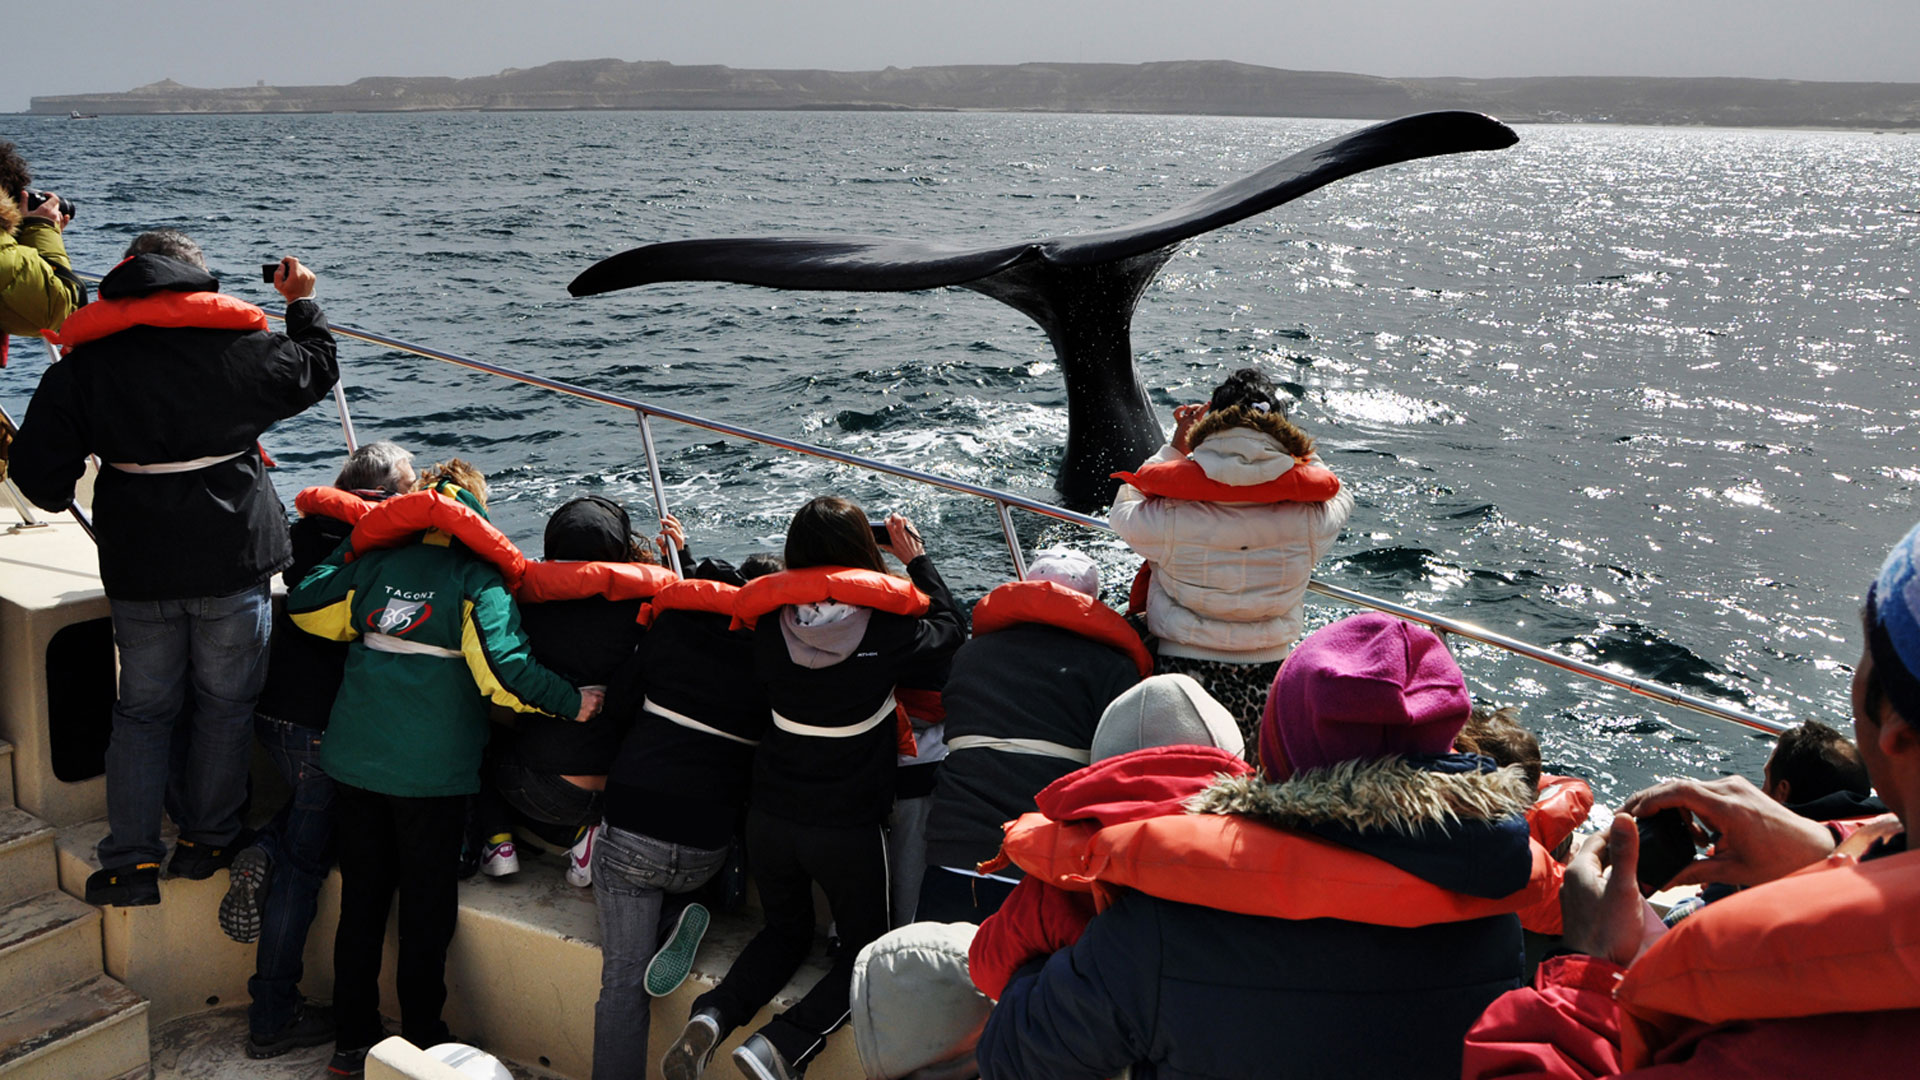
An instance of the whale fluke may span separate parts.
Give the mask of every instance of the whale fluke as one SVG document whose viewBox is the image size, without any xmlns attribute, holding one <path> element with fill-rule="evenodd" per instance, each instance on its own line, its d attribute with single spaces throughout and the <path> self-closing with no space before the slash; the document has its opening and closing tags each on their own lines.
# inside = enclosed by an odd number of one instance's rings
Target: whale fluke
<svg viewBox="0 0 1920 1080">
<path fill-rule="evenodd" d="M 1291 201 L 1332 182 L 1371 169 L 1441 154 L 1508 148 L 1519 140 L 1510 128 L 1483 114 L 1449 110 L 1403 117 L 1323 142 L 1154 217 L 1119 228 L 992 246 L 962 246 L 922 240 L 869 236 L 801 236 L 680 240 L 644 245 L 604 259 L 582 272 L 568 287 L 573 296 L 586 296 L 665 281 L 720 281 L 796 290 L 912 291 L 958 285 L 993 297 L 1028 315 L 1047 332 L 1059 360 L 1068 393 L 1069 433 L 1056 487 L 1066 505 L 1085 509 L 1108 502 L 1116 486 L 1109 473 L 1135 467 L 1161 445 L 1163 435 L 1133 362 L 1129 327 L 1138 298 L 1180 242 Z"/>
</svg>

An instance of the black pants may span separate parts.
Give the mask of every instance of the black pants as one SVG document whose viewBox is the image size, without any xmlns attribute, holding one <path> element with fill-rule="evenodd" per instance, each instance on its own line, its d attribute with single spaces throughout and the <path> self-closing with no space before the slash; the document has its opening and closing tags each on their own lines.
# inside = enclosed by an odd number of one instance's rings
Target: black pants
<svg viewBox="0 0 1920 1080">
<path fill-rule="evenodd" d="M 746 836 L 752 874 L 765 912 L 766 925 L 735 961 L 722 984 L 694 1002 L 694 1009 L 713 1009 L 719 1016 L 723 1035 L 749 1020 L 785 985 L 805 959 L 815 935 L 812 884 L 817 882 L 826 895 L 842 946 L 830 970 L 800 1001 L 761 1030 L 791 1066 L 802 1067 L 824 1048 L 826 1037 L 848 1019 L 851 976 L 856 953 L 889 929 L 889 884 L 884 831 L 879 824 L 846 827 L 805 825 L 751 810 L 748 816 Z"/>
<path fill-rule="evenodd" d="M 447 953 L 457 918 L 457 870 L 467 802 L 464 796 L 412 798 L 381 794 L 339 783 L 335 795 L 335 835 L 342 878 L 341 910 L 334 951 L 334 1003 L 339 1047 L 353 1049 L 369 1046 L 384 1037 L 380 1016 L 378 982 L 388 915 L 396 890 L 399 894 L 397 987 L 404 1038 L 423 1048 L 448 1040 L 441 1014 L 447 995 L 444 978 Z"/>
<path fill-rule="evenodd" d="M 558 775 L 529 769 L 510 741 L 499 737 L 500 728 L 496 727 L 494 742 L 500 749 L 490 746 L 483 781 L 474 812 L 477 839 L 484 840 L 522 826 L 552 844 L 564 847 L 574 844 L 579 829 L 600 823 L 604 809 L 604 792 L 579 787 Z"/>
</svg>

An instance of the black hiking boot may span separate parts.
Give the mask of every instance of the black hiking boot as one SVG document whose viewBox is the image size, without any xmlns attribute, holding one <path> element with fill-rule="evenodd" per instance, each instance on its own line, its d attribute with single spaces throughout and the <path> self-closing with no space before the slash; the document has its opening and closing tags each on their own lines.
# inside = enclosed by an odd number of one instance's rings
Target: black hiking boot
<svg viewBox="0 0 1920 1080">
<path fill-rule="evenodd" d="M 168 873 L 170 877 L 188 880 L 205 880 L 220 870 L 228 868 L 233 862 L 240 849 L 237 843 L 218 847 L 179 838 L 176 843 L 173 855 L 168 867 Z"/>
<path fill-rule="evenodd" d="M 294 1049 L 316 1046 L 335 1041 L 335 1024 L 330 1008 L 303 1003 L 289 1023 L 276 1032 L 265 1034 L 250 1031 L 247 1041 L 247 1053 L 250 1058 L 263 1059 L 275 1057 Z"/>
<path fill-rule="evenodd" d="M 219 907 L 218 918 L 222 931 L 234 941 L 243 944 L 257 942 L 261 932 L 265 899 L 270 881 L 271 859 L 265 849 L 255 846 L 244 849 L 235 856 L 229 869 L 230 881 L 229 888 Z"/>
<path fill-rule="evenodd" d="M 97 906 L 114 906 L 127 907 L 157 905 L 161 900 L 159 885 L 159 864 L 150 862 L 102 869 L 90 875 L 85 884 L 85 902 Z"/>
</svg>

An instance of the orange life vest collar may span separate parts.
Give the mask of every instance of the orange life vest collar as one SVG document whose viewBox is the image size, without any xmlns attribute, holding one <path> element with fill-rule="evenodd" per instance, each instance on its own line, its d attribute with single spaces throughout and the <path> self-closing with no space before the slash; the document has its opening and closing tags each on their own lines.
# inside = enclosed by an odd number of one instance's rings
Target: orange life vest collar
<svg viewBox="0 0 1920 1080">
<path fill-rule="evenodd" d="M 1234 815 L 1179 813 L 1102 826 L 1091 820 L 1056 822 L 1039 813 L 1029 813 L 1007 826 L 1002 852 L 1029 874 L 1068 890 L 1093 892 L 1097 907 L 1105 908 L 1121 889 L 1132 889 L 1167 900 L 1245 914 L 1299 920 L 1329 917 L 1381 926 L 1414 927 L 1514 913 L 1540 902 L 1551 883 L 1550 854 L 1534 842 L 1528 886 L 1506 897 L 1490 899 L 1455 893 L 1341 844 Z"/>
<path fill-rule="evenodd" d="M 185 292 L 163 291 L 140 297 L 97 300 L 76 311 L 56 331 L 45 335 L 57 344 L 69 347 L 82 345 L 136 326 L 254 331 L 267 331 L 269 322 L 263 310 L 234 296 L 208 291 Z"/>
<path fill-rule="evenodd" d="M 1134 662 L 1142 678 L 1153 673 L 1154 661 L 1141 639 L 1126 619 L 1097 599 L 1052 581 L 1013 581 L 994 588 L 974 606 L 972 621 L 974 635 L 996 632 L 1015 625 L 1036 623 L 1056 627 L 1102 643 L 1127 655 Z"/>
<path fill-rule="evenodd" d="M 516 600 L 522 603 L 539 603 L 583 599 L 596 597 L 614 601 L 646 600 L 677 579 L 670 569 L 654 564 L 618 562 L 527 561 L 516 591 Z"/>
<path fill-rule="evenodd" d="M 1658 1050 L 1697 1025 L 1844 1013 L 1920 1009 L 1920 850 L 1861 862 L 1840 854 L 1790 876 L 1717 901 L 1678 924 L 1632 964 L 1614 993 L 1622 1014 L 1622 1049 L 1626 1071 L 1649 1064 Z"/>
<path fill-rule="evenodd" d="M 1594 803 L 1593 791 L 1586 782 L 1575 778 L 1542 774 L 1538 797 L 1526 814 L 1530 835 L 1551 852 L 1587 820 Z"/>
<path fill-rule="evenodd" d="M 1209 478 L 1200 465 L 1191 459 L 1183 457 L 1179 460 L 1152 462 L 1133 472 L 1117 472 L 1110 475 L 1131 485 L 1147 495 L 1180 500 L 1237 503 L 1326 502 L 1340 491 L 1339 479 L 1323 465 L 1300 461 L 1279 477 L 1258 485 L 1231 485 Z"/>
<path fill-rule="evenodd" d="M 355 557 L 373 550 L 400 546 L 421 539 L 422 532 L 457 539 L 477 556 L 497 567 L 510 590 L 517 589 L 529 563 L 516 545 L 480 513 L 442 491 L 421 491 L 392 497 L 367 510 L 356 525 L 350 539 Z"/>
<path fill-rule="evenodd" d="M 930 608 L 930 598 L 907 580 L 875 571 L 840 567 L 814 567 L 784 570 L 754 579 L 737 593 L 733 627 L 755 627 L 760 617 L 785 606 L 824 602 L 838 602 L 894 614 L 919 617 Z"/>
<path fill-rule="evenodd" d="M 379 503 L 368 500 L 356 493 L 338 488 L 317 486 L 302 489 L 295 496 L 295 507 L 303 516 L 324 516 L 350 525 L 357 525 L 364 516 Z"/>
<path fill-rule="evenodd" d="M 667 585 L 657 591 L 649 602 L 642 607 L 637 620 L 641 626 L 650 626 L 660 613 L 676 610 L 700 612 L 732 616 L 735 610 L 737 597 L 740 587 L 725 582 L 701 579 L 682 579 Z"/>
</svg>

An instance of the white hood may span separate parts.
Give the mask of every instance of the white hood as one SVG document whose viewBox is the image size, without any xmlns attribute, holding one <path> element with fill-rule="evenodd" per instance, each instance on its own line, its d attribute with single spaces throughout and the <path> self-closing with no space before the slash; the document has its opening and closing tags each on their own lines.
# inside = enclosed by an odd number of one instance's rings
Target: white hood
<svg viewBox="0 0 1920 1080">
<path fill-rule="evenodd" d="M 1296 460 L 1271 435 L 1253 429 L 1235 427 L 1211 435 L 1188 455 L 1211 480 L 1234 486 L 1256 486 L 1276 479 L 1293 469 Z"/>
</svg>

